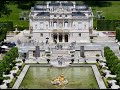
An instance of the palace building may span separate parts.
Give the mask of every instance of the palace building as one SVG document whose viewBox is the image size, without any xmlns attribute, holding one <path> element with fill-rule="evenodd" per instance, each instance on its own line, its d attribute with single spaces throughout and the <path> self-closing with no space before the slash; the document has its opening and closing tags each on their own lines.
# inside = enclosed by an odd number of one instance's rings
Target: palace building
<svg viewBox="0 0 120 90">
<path fill-rule="evenodd" d="M 54 43 L 55 41 L 61 43 L 69 43 L 73 42 L 82 43 L 89 43 L 90 41 L 90 36 L 89 38 L 90 32 L 91 29 L 92 31 L 93 27 L 93 13 L 91 8 L 83 4 L 78 4 L 74 1 L 48 1 L 44 4 L 37 4 L 33 7 L 31 7 L 31 11 L 29 16 L 30 26 L 30 30 L 32 34 L 32 40 L 34 40 L 40 42 L 46 42 L 47 39 L 49 43 Z"/>
</svg>

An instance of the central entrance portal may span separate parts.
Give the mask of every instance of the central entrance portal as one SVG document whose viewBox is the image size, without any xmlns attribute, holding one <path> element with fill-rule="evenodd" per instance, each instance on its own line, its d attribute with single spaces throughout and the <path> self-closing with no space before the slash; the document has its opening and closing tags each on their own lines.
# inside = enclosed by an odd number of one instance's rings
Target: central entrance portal
<svg viewBox="0 0 120 90">
<path fill-rule="evenodd" d="M 56 39 L 57 42 L 68 42 L 68 33 L 53 33 L 53 43 Z"/>
</svg>

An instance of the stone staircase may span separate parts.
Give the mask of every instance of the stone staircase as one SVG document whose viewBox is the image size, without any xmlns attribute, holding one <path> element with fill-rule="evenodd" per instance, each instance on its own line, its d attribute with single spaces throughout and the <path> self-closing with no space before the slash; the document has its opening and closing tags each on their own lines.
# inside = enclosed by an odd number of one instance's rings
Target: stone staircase
<svg viewBox="0 0 120 90">
<path fill-rule="evenodd" d="M 67 54 L 68 54 L 68 50 L 54 50 L 53 49 L 52 54 L 61 54 L 59 55 L 64 54 L 62 55 Z"/>
</svg>

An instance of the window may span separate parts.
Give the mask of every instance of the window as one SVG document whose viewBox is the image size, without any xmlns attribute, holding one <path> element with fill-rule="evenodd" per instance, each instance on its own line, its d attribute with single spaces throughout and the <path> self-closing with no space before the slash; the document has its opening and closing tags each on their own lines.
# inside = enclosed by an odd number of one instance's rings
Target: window
<svg viewBox="0 0 120 90">
<path fill-rule="evenodd" d="M 43 22 L 40 22 L 40 29 L 43 29 Z"/>
<path fill-rule="evenodd" d="M 37 25 L 35 25 L 36 30 L 37 29 Z"/>
<path fill-rule="evenodd" d="M 78 29 L 82 29 L 82 22 L 78 22 Z"/>
<path fill-rule="evenodd" d="M 59 16 L 62 17 L 62 15 Z"/>
<path fill-rule="evenodd" d="M 67 15 L 64 16 L 67 17 Z"/>
<path fill-rule="evenodd" d="M 40 36 L 43 37 L 43 33 L 40 33 Z"/>
<path fill-rule="evenodd" d="M 79 37 L 81 37 L 81 33 L 79 33 Z"/>
<path fill-rule="evenodd" d="M 56 17 L 56 15 L 53 16 Z"/>
</svg>

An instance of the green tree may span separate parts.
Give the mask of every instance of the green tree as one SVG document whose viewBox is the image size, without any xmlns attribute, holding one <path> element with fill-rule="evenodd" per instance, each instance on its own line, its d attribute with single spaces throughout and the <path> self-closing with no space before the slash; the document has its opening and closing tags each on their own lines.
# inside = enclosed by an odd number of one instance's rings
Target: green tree
<svg viewBox="0 0 120 90">
<path fill-rule="evenodd" d="M 7 29 L 2 27 L 0 27 L 0 41 L 3 41 L 6 37 Z"/>
<path fill-rule="evenodd" d="M 23 0 L 25 1 L 21 0 L 23 1 L 18 1 L 16 2 L 18 6 L 18 8 L 25 10 L 30 10 L 32 6 L 34 6 L 36 2 L 36 1 Z"/>
<path fill-rule="evenodd" d="M 10 11 L 11 12 L 13 11 L 11 10 L 6 6 L 9 4 L 9 1 L 5 1 L 1 0 L 0 3 L 0 17 L 2 17 L 4 15 L 10 15 Z"/>
</svg>

